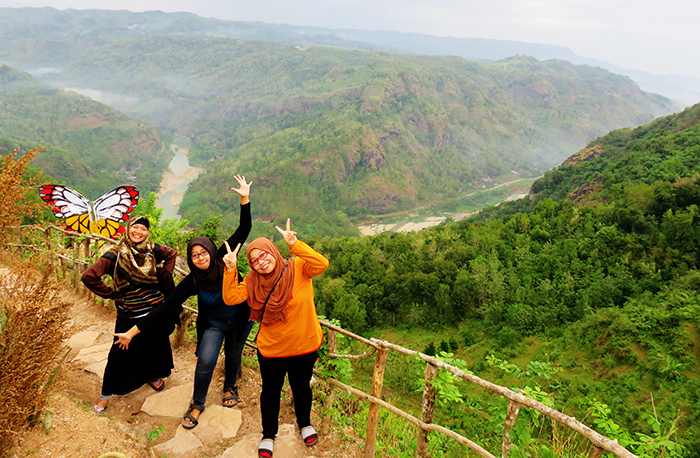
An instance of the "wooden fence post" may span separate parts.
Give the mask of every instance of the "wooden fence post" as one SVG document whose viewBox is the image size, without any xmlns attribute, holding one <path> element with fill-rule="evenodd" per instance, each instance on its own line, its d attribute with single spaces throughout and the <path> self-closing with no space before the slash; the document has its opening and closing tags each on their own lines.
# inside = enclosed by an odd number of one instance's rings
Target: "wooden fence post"
<svg viewBox="0 0 700 458">
<path fill-rule="evenodd" d="M 79 263 L 78 261 L 80 257 L 80 243 L 74 237 L 73 242 L 74 251 L 73 260 L 73 286 L 76 291 L 79 291 L 80 281 Z"/>
<path fill-rule="evenodd" d="M 325 415 L 322 422 L 322 431 L 327 433 L 331 428 L 332 414 L 331 416 L 330 411 L 333 407 L 335 396 L 335 391 L 331 385 L 327 383 L 325 393 L 325 398 L 324 405 Z M 327 339 L 328 355 L 335 354 L 337 351 L 337 340 L 335 331 L 331 329 L 327 329 L 326 335 Z"/>
<path fill-rule="evenodd" d="M 507 413 L 505 420 L 504 433 L 502 448 L 502 458 L 507 458 L 509 453 L 513 447 L 513 441 L 510 434 L 517 420 L 518 415 L 520 407 L 520 404 L 516 402 L 511 400 L 508 406 Z"/>
<path fill-rule="evenodd" d="M 58 260 L 55 256 L 54 252 L 53 252 L 50 239 L 50 235 L 48 229 L 43 230 L 44 238 L 44 243 L 46 247 L 48 261 L 50 268 L 55 268 Z M 34 241 L 31 241 L 32 245 L 34 244 Z"/>
<path fill-rule="evenodd" d="M 438 374 L 438 368 L 431 363 L 427 363 L 426 366 L 421 421 L 427 424 L 432 423 L 434 415 L 434 410 L 436 395 L 436 390 L 431 382 L 436 379 Z M 416 456 L 420 458 L 428 458 L 428 431 L 421 428 L 418 433 Z"/>
<path fill-rule="evenodd" d="M 84 255 L 86 259 L 91 265 L 93 260 L 90 250 L 91 244 L 91 238 L 86 236 L 84 243 Z M 90 298 L 92 294 L 90 290 L 80 281 L 79 284 L 83 293 L 86 297 Z M 85 264 L 81 264 L 79 270 L 81 278 L 86 269 L 87 271 L 87 267 Z"/>
<path fill-rule="evenodd" d="M 378 421 L 380 406 L 372 402 L 369 409 L 364 458 L 374 458 L 376 449 L 376 438 Z M 384 347 L 379 348 L 375 363 L 371 396 L 381 399 L 384 373 L 388 356 L 389 349 Z"/>
</svg>

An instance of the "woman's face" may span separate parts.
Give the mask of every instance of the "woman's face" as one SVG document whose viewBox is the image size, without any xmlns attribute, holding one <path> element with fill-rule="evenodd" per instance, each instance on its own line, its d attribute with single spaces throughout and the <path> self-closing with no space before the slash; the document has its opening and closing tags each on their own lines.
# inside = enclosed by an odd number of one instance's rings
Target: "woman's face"
<svg viewBox="0 0 700 458">
<path fill-rule="evenodd" d="M 190 258 L 195 267 L 199 269 L 204 270 L 208 269 L 211 261 L 209 252 L 201 245 L 194 245 L 191 250 Z"/>
<path fill-rule="evenodd" d="M 275 270 L 276 261 L 274 257 L 268 252 L 263 250 L 256 249 L 252 249 L 249 255 L 249 263 L 253 269 L 257 272 L 261 274 L 268 274 Z"/>
<path fill-rule="evenodd" d="M 149 229 L 145 226 L 137 223 L 130 226 L 129 229 L 128 234 L 131 241 L 137 244 L 141 242 L 147 238 L 149 233 Z"/>
</svg>

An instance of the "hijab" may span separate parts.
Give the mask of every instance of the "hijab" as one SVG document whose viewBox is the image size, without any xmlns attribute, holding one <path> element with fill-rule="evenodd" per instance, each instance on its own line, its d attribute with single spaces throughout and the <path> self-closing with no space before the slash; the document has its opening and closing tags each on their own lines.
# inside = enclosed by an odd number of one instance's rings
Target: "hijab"
<svg viewBox="0 0 700 458">
<path fill-rule="evenodd" d="M 121 289 L 129 285 L 148 288 L 159 285 L 156 274 L 156 261 L 154 253 L 155 244 L 150 241 L 150 224 L 148 219 L 142 215 L 128 221 L 125 233 L 121 237 L 117 244 L 107 251 L 111 253 L 116 257 L 115 275 L 113 276 L 117 289 Z M 130 228 L 136 224 L 140 224 L 146 227 L 149 231 L 145 239 L 137 243 L 131 240 L 129 233 Z"/>
<path fill-rule="evenodd" d="M 215 244 L 208 237 L 202 236 L 198 236 L 189 241 L 187 248 L 187 262 L 191 273 L 194 277 L 195 283 L 197 287 L 205 291 L 211 292 L 215 292 L 222 289 L 223 283 L 223 273 L 225 268 L 225 264 L 222 258 L 218 256 L 218 251 Z M 196 245 L 200 245 L 209 253 L 210 261 L 208 268 L 203 270 L 195 266 L 191 259 L 192 249 Z"/>
<path fill-rule="evenodd" d="M 262 318 L 262 324 L 270 325 L 280 321 L 286 322 L 286 310 L 292 291 L 294 275 L 294 263 L 293 258 L 287 260 L 282 257 L 278 249 L 269 239 L 261 237 L 254 240 L 247 248 L 246 255 L 249 261 L 251 251 L 255 249 L 268 252 L 276 261 L 274 270 L 267 274 L 261 274 L 252 268 L 245 278 L 248 294 L 248 303 L 251 309 L 251 319 L 258 321 Z M 265 306 L 264 317 L 262 309 L 269 294 L 269 299 Z"/>
</svg>

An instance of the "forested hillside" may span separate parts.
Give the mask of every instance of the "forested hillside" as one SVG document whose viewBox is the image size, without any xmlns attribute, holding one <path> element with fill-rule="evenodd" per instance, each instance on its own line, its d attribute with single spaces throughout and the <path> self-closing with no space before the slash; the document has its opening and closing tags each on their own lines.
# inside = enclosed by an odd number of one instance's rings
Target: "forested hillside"
<svg viewBox="0 0 700 458">
<path fill-rule="evenodd" d="M 23 151 L 39 146 L 48 147 L 34 162 L 35 166 L 40 167 L 61 183 L 72 186 L 85 193 L 86 197 L 94 199 L 117 186 L 127 184 L 138 184 L 143 193 L 157 190 L 163 171 L 167 166 L 168 150 L 163 148 L 160 132 L 146 123 L 129 118 L 109 107 L 78 94 L 48 86 L 37 81 L 28 74 L 5 66 L 0 66 L 0 154 L 5 155 L 20 145 Z"/>
<path fill-rule="evenodd" d="M 470 187 L 482 178 L 514 171 L 522 176 L 536 176 L 597 136 L 616 128 L 635 126 L 672 111 L 670 100 L 642 92 L 630 79 L 592 67 L 518 57 L 486 65 L 455 57 L 412 56 L 316 47 L 308 48 L 210 35 L 227 25 L 184 14 L 7 9 L 7 14 L 16 21 L 30 13 L 21 34 L 12 23 L 1 31 L 0 59 L 32 71 L 44 82 L 88 94 L 123 111 L 172 132 L 193 138 L 190 160 L 207 169 L 190 187 L 180 208 L 184 217 L 196 224 L 220 214 L 223 227 L 234 226 L 237 205 L 225 186 L 233 173 L 244 173 L 256 181 L 256 215 L 267 222 L 293 217 L 318 234 L 357 234 L 353 222 L 371 215 L 448 202 L 470 191 Z"/>
<path fill-rule="evenodd" d="M 638 128 L 618 130 L 596 140 L 535 183 L 531 200 L 504 203 L 468 221 L 448 224 L 412 234 L 382 234 L 375 237 L 318 239 L 314 245 L 331 258 L 329 270 L 316 284 L 318 310 L 359 332 L 390 328 L 405 329 L 408 340 L 439 347 L 441 335 L 458 323 L 459 338 L 448 348 L 467 360 L 475 373 L 514 386 L 542 389 L 554 405 L 583 418 L 596 398 L 611 406 L 609 415 L 598 412 L 589 421 L 600 428 L 611 422 L 623 428 L 607 432 L 623 441 L 640 440 L 632 431 L 673 440 L 687 446 L 686 454 L 644 455 L 700 457 L 700 335 L 700 209 L 700 104 L 677 115 L 661 118 Z M 473 433 L 498 436 L 488 425 L 475 426 L 476 416 L 448 407 L 441 414 Z M 402 378 L 396 373 L 394 382 L 400 385 Z M 629 442 L 636 451 L 647 450 Z M 468 396 L 469 402 L 484 403 Z"/>
</svg>

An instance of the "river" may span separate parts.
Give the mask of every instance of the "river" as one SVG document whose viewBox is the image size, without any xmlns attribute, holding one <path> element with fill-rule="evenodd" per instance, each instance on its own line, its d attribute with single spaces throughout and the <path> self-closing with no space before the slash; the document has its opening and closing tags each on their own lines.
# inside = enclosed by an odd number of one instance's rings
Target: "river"
<svg viewBox="0 0 700 458">
<path fill-rule="evenodd" d="M 189 139 L 185 137 L 178 136 L 174 142 L 170 145 L 170 149 L 174 156 L 169 165 L 168 169 L 164 174 L 160 186 L 157 203 L 157 207 L 163 209 L 162 220 L 169 219 L 180 219 L 179 211 L 179 207 L 185 192 L 190 183 L 204 170 L 200 167 L 194 167 L 189 164 L 188 154 L 191 143 Z"/>
</svg>

